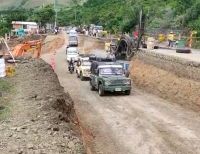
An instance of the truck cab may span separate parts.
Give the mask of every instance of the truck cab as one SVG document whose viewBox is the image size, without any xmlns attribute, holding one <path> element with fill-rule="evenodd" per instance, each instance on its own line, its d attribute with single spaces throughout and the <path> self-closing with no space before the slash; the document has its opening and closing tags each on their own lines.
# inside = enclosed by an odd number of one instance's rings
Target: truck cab
<svg viewBox="0 0 200 154">
<path fill-rule="evenodd" d="M 91 70 L 90 81 L 91 90 L 98 90 L 99 95 L 101 96 L 105 95 L 105 92 L 119 92 L 127 94 L 125 95 L 130 95 L 131 91 L 131 79 L 125 76 L 123 66 L 115 62 L 93 62 L 91 66 Z"/>
</svg>

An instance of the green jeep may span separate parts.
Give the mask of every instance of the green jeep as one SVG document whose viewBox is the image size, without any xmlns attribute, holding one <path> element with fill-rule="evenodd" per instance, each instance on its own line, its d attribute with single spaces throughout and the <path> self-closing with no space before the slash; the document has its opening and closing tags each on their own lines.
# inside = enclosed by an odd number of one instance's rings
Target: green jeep
<svg viewBox="0 0 200 154">
<path fill-rule="evenodd" d="M 131 91 L 131 79 L 126 77 L 125 77 L 123 68 L 120 64 L 116 63 L 108 63 L 96 62 L 94 65 L 93 63 L 91 67 L 91 71 L 90 82 L 91 90 L 98 90 L 99 95 L 102 96 L 108 91 L 109 92 L 122 92 L 126 94 L 126 95 L 130 95 Z"/>
</svg>

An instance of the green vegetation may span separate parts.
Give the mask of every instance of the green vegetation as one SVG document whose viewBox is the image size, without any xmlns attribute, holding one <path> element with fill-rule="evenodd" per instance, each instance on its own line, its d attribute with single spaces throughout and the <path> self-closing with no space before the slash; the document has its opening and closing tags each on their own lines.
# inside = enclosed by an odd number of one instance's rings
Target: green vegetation
<svg viewBox="0 0 200 154">
<path fill-rule="evenodd" d="M 4 119 L 8 116 L 10 112 L 10 108 L 7 98 L 3 97 L 0 97 L 0 121 Z M 2 95 L 6 95 L 6 94 L 11 92 L 12 85 L 7 81 L 3 79 L 0 79 L 0 92 L 4 94 Z"/>
<path fill-rule="evenodd" d="M 24 9 L 10 10 L 4 11 L 0 11 L 1 16 L 0 17 L 0 36 L 4 36 L 4 34 L 9 32 L 12 28 L 12 21 L 33 21 L 37 22 L 40 26 L 46 28 L 46 23 L 52 23 L 54 22 L 55 14 L 53 7 L 53 5 L 47 5 L 47 6 L 35 9 L 28 9 L 30 10 Z"/>
<path fill-rule="evenodd" d="M 11 89 L 11 84 L 7 81 L 3 79 L 0 79 L 0 92 L 9 92 Z"/>
<path fill-rule="evenodd" d="M 140 10 L 143 10 L 146 18 L 146 28 L 152 29 L 152 28 L 175 29 L 194 30 L 198 31 L 198 35 L 200 35 L 200 1 L 198 0 L 135 0 L 87 0 L 84 4 L 79 4 L 84 0 L 63 0 L 62 2 L 57 0 L 59 6 L 65 2 L 66 2 L 66 5 L 63 5 L 58 13 L 58 22 L 60 26 L 73 25 L 83 25 L 96 24 L 104 26 L 106 30 L 107 30 L 113 33 L 121 31 L 122 32 L 129 32 L 133 30 L 138 23 L 139 19 L 139 14 Z M 1 12 L 0 13 L 4 15 L 0 17 L 0 36 L 9 30 L 10 30 L 12 20 L 22 20 L 35 21 L 39 23 L 41 27 L 45 27 L 45 23 L 53 23 L 54 19 L 55 12 L 53 10 L 53 5 L 49 5 L 42 7 L 42 1 L 37 1 L 37 5 L 40 3 L 41 7 L 29 10 L 20 9 L 16 10 L 12 10 Z M 27 5 L 30 1 L 21 0 L 20 3 L 22 6 Z M 46 1 L 48 5 L 50 1 Z M 36 1 L 33 5 L 35 6 Z"/>
<path fill-rule="evenodd" d="M 200 32 L 200 1 L 198 0 L 147 0 L 102 0 L 101 1 L 97 0 L 89 0 L 81 6 L 77 5 L 71 8 L 66 8 L 62 9 L 59 13 L 59 22 L 61 25 L 72 24 L 78 25 L 81 24 L 92 24 L 90 23 L 102 25 L 108 30 L 113 32 L 118 31 L 129 31 L 134 28 L 138 22 L 139 12 L 143 8 L 147 20 L 145 25 L 149 28 L 156 28 L 177 29 L 175 28 L 182 29 L 186 29 L 188 28 Z"/>
</svg>

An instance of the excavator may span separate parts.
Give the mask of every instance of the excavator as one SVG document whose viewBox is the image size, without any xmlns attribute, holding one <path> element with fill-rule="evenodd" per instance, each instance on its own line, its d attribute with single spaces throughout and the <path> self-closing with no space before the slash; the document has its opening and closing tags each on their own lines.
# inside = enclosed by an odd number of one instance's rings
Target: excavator
<svg viewBox="0 0 200 154">
<path fill-rule="evenodd" d="M 34 58 L 39 58 L 41 53 L 42 44 L 40 40 L 35 40 L 31 41 L 27 41 L 21 44 L 19 44 L 16 46 L 15 47 L 13 51 L 12 50 L 13 57 L 17 58 L 18 57 L 24 56 L 26 53 L 31 52 L 32 52 L 33 55 L 31 56 Z"/>
</svg>

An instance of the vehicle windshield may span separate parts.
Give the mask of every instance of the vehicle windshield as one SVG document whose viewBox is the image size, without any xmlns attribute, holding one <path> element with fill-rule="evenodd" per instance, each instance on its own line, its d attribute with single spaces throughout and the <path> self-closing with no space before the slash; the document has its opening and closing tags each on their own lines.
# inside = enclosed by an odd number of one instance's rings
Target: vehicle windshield
<svg viewBox="0 0 200 154">
<path fill-rule="evenodd" d="M 123 75 L 123 69 L 118 67 L 111 67 L 107 68 L 102 68 L 99 70 L 99 74 L 102 75 Z"/>
<path fill-rule="evenodd" d="M 71 55 L 78 54 L 78 51 L 74 50 L 69 50 L 68 49 L 67 54 Z"/>
<path fill-rule="evenodd" d="M 103 30 L 103 27 L 101 26 L 96 26 L 95 29 L 98 30 Z"/>
<path fill-rule="evenodd" d="M 87 61 L 83 61 L 82 64 L 84 66 L 91 66 L 91 62 Z"/>
<path fill-rule="evenodd" d="M 69 41 L 77 41 L 77 37 L 74 36 L 70 36 L 72 37 L 69 37 Z"/>
</svg>

